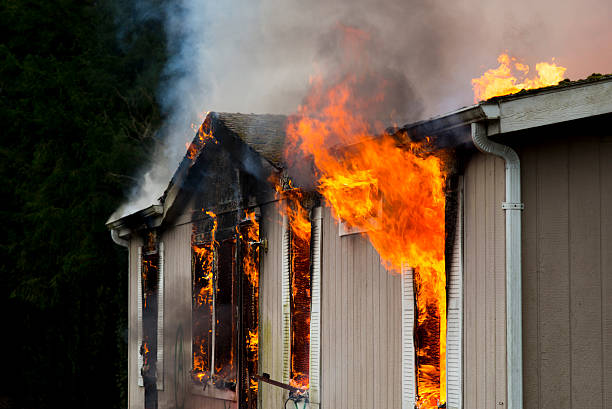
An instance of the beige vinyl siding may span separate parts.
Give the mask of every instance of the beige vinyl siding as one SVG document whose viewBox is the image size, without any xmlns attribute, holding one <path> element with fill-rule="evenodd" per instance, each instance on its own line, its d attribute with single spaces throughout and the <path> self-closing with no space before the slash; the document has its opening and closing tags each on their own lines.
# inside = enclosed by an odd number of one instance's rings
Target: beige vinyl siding
<svg viewBox="0 0 612 409">
<path fill-rule="evenodd" d="M 547 409 L 612 408 L 612 257 L 612 138 L 597 136 L 566 137 L 555 134 L 555 138 L 521 147 L 524 210 L 523 215 L 523 293 L 524 405 L 525 409 Z"/>
<path fill-rule="evenodd" d="M 174 226 L 170 226 L 162 233 L 161 240 L 164 244 L 164 326 L 163 333 L 164 389 L 158 391 L 158 404 L 160 408 L 174 408 L 183 407 L 187 409 L 224 409 L 228 407 L 229 402 L 205 397 L 193 392 L 189 371 L 191 367 L 191 249 L 190 245 L 192 227 L 190 222 Z M 141 238 L 133 238 L 130 242 L 130 263 L 131 267 L 130 286 L 130 297 L 129 366 L 129 389 L 130 409 L 140 409 L 144 407 L 144 388 L 136 386 L 138 371 L 136 367 L 138 352 L 136 327 L 137 275 L 138 264 L 136 258 L 138 246 L 142 245 Z M 231 409 L 236 406 L 232 402 Z M 183 371 L 178 370 L 182 365 Z"/>
<path fill-rule="evenodd" d="M 501 207 L 505 194 L 505 173 L 503 160 L 494 156 L 477 153 L 469 161 L 465 169 L 464 184 L 464 278 L 463 286 L 464 296 L 464 336 L 463 340 L 464 360 L 464 408 L 480 409 L 503 408 L 506 402 L 505 265 L 505 216 Z"/>
<path fill-rule="evenodd" d="M 401 284 L 399 274 L 391 274 L 381 265 L 379 256 L 364 235 L 356 234 L 339 237 L 337 225 L 333 219 L 329 208 L 324 208 L 322 224 L 323 247 L 322 252 L 321 346 L 321 408 L 329 408 L 384 409 L 401 407 Z"/>
<path fill-rule="evenodd" d="M 142 240 L 137 237 L 132 237 L 129 242 L 129 285 L 128 348 L 128 408 L 135 409 L 144 407 L 144 387 L 138 386 L 138 380 L 140 368 L 138 368 L 139 347 L 138 342 L 138 280 L 139 264 L 138 249 L 142 244 Z"/>
<path fill-rule="evenodd" d="M 180 407 L 183 402 L 188 406 L 190 389 L 191 349 L 190 334 L 191 320 L 191 251 L 190 247 L 191 235 L 191 223 L 169 227 L 163 234 L 161 238 L 164 244 L 164 302 L 164 363 L 164 391 L 158 391 L 158 402 L 160 408 L 173 407 Z M 182 363 L 183 369 L 182 373 L 177 370 Z"/>
<path fill-rule="evenodd" d="M 268 239 L 268 253 L 263 253 L 260 277 L 260 353 L 259 358 L 260 372 L 270 374 L 271 379 L 280 381 L 282 377 L 283 366 L 282 345 L 282 316 L 281 285 L 282 227 L 282 219 L 276 202 L 262 206 L 262 221 L 260 227 L 261 237 Z M 259 390 L 260 400 L 259 408 L 282 408 L 286 394 L 283 389 L 260 382 Z"/>
</svg>

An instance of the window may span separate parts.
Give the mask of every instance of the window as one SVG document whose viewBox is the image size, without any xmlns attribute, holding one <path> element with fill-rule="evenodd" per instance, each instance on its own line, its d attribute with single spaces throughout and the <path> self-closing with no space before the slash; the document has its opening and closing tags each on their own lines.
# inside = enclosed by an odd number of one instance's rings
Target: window
<svg viewBox="0 0 612 409">
<path fill-rule="evenodd" d="M 238 221 L 236 212 L 217 217 L 213 212 L 207 212 L 203 222 L 194 224 L 192 240 L 192 379 L 205 395 L 228 400 L 239 400 L 241 408 L 255 408 L 258 385 L 250 376 L 257 374 L 258 348 L 259 246 L 259 226 L 254 213 L 247 213 L 245 219 Z"/>
<path fill-rule="evenodd" d="M 283 309 L 283 336 L 284 340 L 283 363 L 283 381 L 303 391 L 292 396 L 296 401 L 308 395 L 311 407 L 317 407 L 319 400 L 320 315 L 320 275 L 321 209 L 317 207 L 309 211 L 302 203 L 306 201 L 302 192 L 295 190 L 283 192 L 286 199 L 283 239 L 283 280 L 282 287 Z"/>
<path fill-rule="evenodd" d="M 145 387 L 145 406 L 147 408 L 157 408 L 157 390 L 163 389 L 163 262 L 163 243 L 158 242 L 156 231 L 147 232 L 146 245 L 138 248 L 138 275 L 137 279 L 138 331 L 138 384 Z"/>
<path fill-rule="evenodd" d="M 447 196 L 447 203 L 454 203 L 455 214 L 450 219 L 447 212 L 447 226 L 452 227 L 447 229 L 447 258 L 446 262 L 447 290 L 447 306 L 446 355 L 446 408 L 461 409 L 462 405 L 462 307 L 463 300 L 462 282 L 463 272 L 462 268 L 463 236 L 462 198 L 461 179 L 459 178 L 459 188 Z M 426 365 L 430 362 L 419 362 L 419 350 L 426 342 L 424 331 L 418 324 L 418 312 L 416 306 L 419 290 L 415 282 L 415 271 L 407 265 L 402 267 L 401 277 L 402 321 L 402 409 L 413 409 L 419 394 L 419 381 L 418 364 Z"/>
</svg>

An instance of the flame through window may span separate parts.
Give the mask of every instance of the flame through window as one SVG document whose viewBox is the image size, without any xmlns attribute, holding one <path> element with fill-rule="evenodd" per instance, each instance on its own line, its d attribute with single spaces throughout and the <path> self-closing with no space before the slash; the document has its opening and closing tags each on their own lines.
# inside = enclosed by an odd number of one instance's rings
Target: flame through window
<svg viewBox="0 0 612 409">
<path fill-rule="evenodd" d="M 257 383 L 251 380 L 251 376 L 257 374 L 258 346 L 259 251 L 259 226 L 253 213 L 247 213 L 246 221 L 219 233 L 217 215 L 212 212 L 206 212 L 207 217 L 203 234 L 198 234 L 195 224 L 192 246 L 192 378 L 195 383 L 201 385 L 205 390 L 210 387 L 238 394 L 241 408 L 251 408 L 256 403 Z"/>
<path fill-rule="evenodd" d="M 288 217 L 289 253 L 290 310 L 290 385 L 305 392 L 309 390 L 310 330 L 311 308 L 311 224 L 309 212 L 304 205 L 309 199 L 305 193 L 298 189 L 291 188 L 289 183 L 289 189 L 281 193 L 287 200 L 287 205 L 284 209 Z"/>
</svg>

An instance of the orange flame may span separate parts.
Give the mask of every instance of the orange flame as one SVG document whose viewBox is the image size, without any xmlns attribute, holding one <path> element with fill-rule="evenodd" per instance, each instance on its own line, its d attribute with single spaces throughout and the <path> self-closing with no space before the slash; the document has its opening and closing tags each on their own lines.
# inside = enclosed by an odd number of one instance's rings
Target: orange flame
<svg viewBox="0 0 612 409">
<path fill-rule="evenodd" d="M 213 219 L 213 227 L 211 233 L 211 241 L 201 245 L 195 244 L 191 245 L 197 262 L 200 266 L 201 276 L 194 279 L 203 284 L 195 295 L 194 300 L 196 307 L 206 306 L 210 318 L 212 317 L 213 309 L 213 295 L 214 289 L 213 284 L 215 244 L 216 245 L 215 237 L 218 224 L 216 214 L 210 211 L 206 211 L 206 214 Z M 207 347 L 208 340 L 206 336 L 194 336 L 193 361 L 192 371 L 194 378 L 200 382 L 207 382 L 210 377 L 210 359 Z"/>
<path fill-rule="evenodd" d="M 242 258 L 243 270 L 250 284 L 253 302 L 257 305 L 259 298 L 259 238 L 259 223 L 256 218 L 255 212 L 245 211 L 245 218 L 251 222 L 242 228 L 237 227 L 236 230 L 242 242 L 246 244 L 244 253 Z M 258 318 L 256 315 L 250 318 L 252 327 L 248 329 L 248 334 L 245 339 L 246 357 L 249 364 L 249 370 L 251 374 L 257 373 L 258 354 L 259 350 Z M 256 396 L 258 389 L 258 382 L 250 378 L 248 386 L 252 396 Z"/>
<path fill-rule="evenodd" d="M 542 62 L 536 64 L 537 77 L 528 78 L 529 66 L 516 61 L 516 58 L 512 57 L 505 53 L 503 53 L 498 57 L 499 67 L 487 70 L 481 77 L 472 79 L 472 84 L 474 92 L 474 98 L 475 102 L 488 99 L 493 97 L 516 93 L 522 90 L 534 89 L 543 87 L 556 85 L 563 80 L 566 68 L 555 64 L 554 61 L 550 63 Z M 517 72 L 513 73 L 512 65 Z M 518 74 L 518 78 L 513 74 Z"/>
<path fill-rule="evenodd" d="M 445 371 L 446 334 L 445 223 L 445 198 L 444 193 L 445 175 L 441 169 L 441 160 L 435 156 L 423 154 L 423 146 L 416 144 L 401 146 L 389 135 L 374 137 L 372 130 L 381 125 L 368 123 L 357 109 L 379 100 L 380 96 L 374 94 L 371 101 L 359 100 L 352 89 L 359 89 L 361 78 L 351 74 L 338 83 L 326 87 L 320 79 L 315 81 L 305 104 L 299 107 L 298 113 L 290 118 L 287 129 L 288 143 L 286 158 L 292 158 L 300 153 L 313 157 L 318 181 L 318 189 L 331 207 L 335 219 L 366 232 L 369 239 L 380 255 L 383 262 L 391 271 L 399 272 L 404 264 L 412 266 L 417 272 L 419 322 L 435 323 L 435 336 L 421 353 L 430 354 L 435 365 L 419 367 L 418 389 L 422 408 L 438 407 L 431 402 L 445 401 L 446 392 Z M 382 80 L 379 89 L 385 89 Z M 335 144 L 345 148 L 334 149 Z"/>
<path fill-rule="evenodd" d="M 283 192 L 283 196 L 288 199 L 285 209 L 293 234 L 297 235 L 302 240 L 310 240 L 311 228 L 311 224 L 308 210 L 303 207 L 301 200 L 303 199 L 304 193 L 299 189 L 291 187 L 291 182 L 290 184 L 290 189 Z"/>
<path fill-rule="evenodd" d="M 187 150 L 185 155 L 193 162 L 194 162 L 199 153 L 204 146 L 209 142 L 213 141 L 216 145 L 218 142 L 212 134 L 210 123 L 209 112 L 206 112 L 202 118 L 203 121 L 200 126 L 196 128 L 194 124 L 191 125 L 192 129 L 196 132 L 196 136 L 192 142 L 186 142 L 185 145 Z"/>
</svg>

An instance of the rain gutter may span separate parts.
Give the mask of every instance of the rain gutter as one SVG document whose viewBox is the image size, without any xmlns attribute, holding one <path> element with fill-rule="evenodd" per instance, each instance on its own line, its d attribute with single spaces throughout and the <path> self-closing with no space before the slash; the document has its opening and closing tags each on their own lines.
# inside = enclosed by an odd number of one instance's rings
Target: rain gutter
<svg viewBox="0 0 612 409">
<path fill-rule="evenodd" d="M 111 236 L 114 243 L 123 247 L 128 248 L 129 244 L 128 240 L 120 238 L 119 233 L 117 229 L 112 229 L 111 232 Z"/>
<path fill-rule="evenodd" d="M 521 249 L 521 212 L 524 208 L 521 197 L 520 162 L 519 156 L 511 147 L 492 141 L 488 137 L 489 129 L 499 130 L 500 107 L 498 103 L 478 105 L 484 115 L 483 120 L 471 123 L 471 134 L 474 145 L 484 153 L 501 157 L 505 162 L 505 200 L 502 204 L 502 208 L 505 212 L 506 226 L 506 359 L 507 385 L 507 409 L 523 409 L 522 343 Z"/>
<path fill-rule="evenodd" d="M 115 219 L 112 217 L 107 221 L 106 226 L 111 232 L 111 236 L 114 242 L 119 245 L 128 248 L 128 240 L 121 238 L 129 235 L 131 231 L 145 225 L 149 228 L 159 227 L 162 221 L 164 211 L 164 207 L 161 205 L 151 205 L 151 206 L 131 214 Z"/>
</svg>

